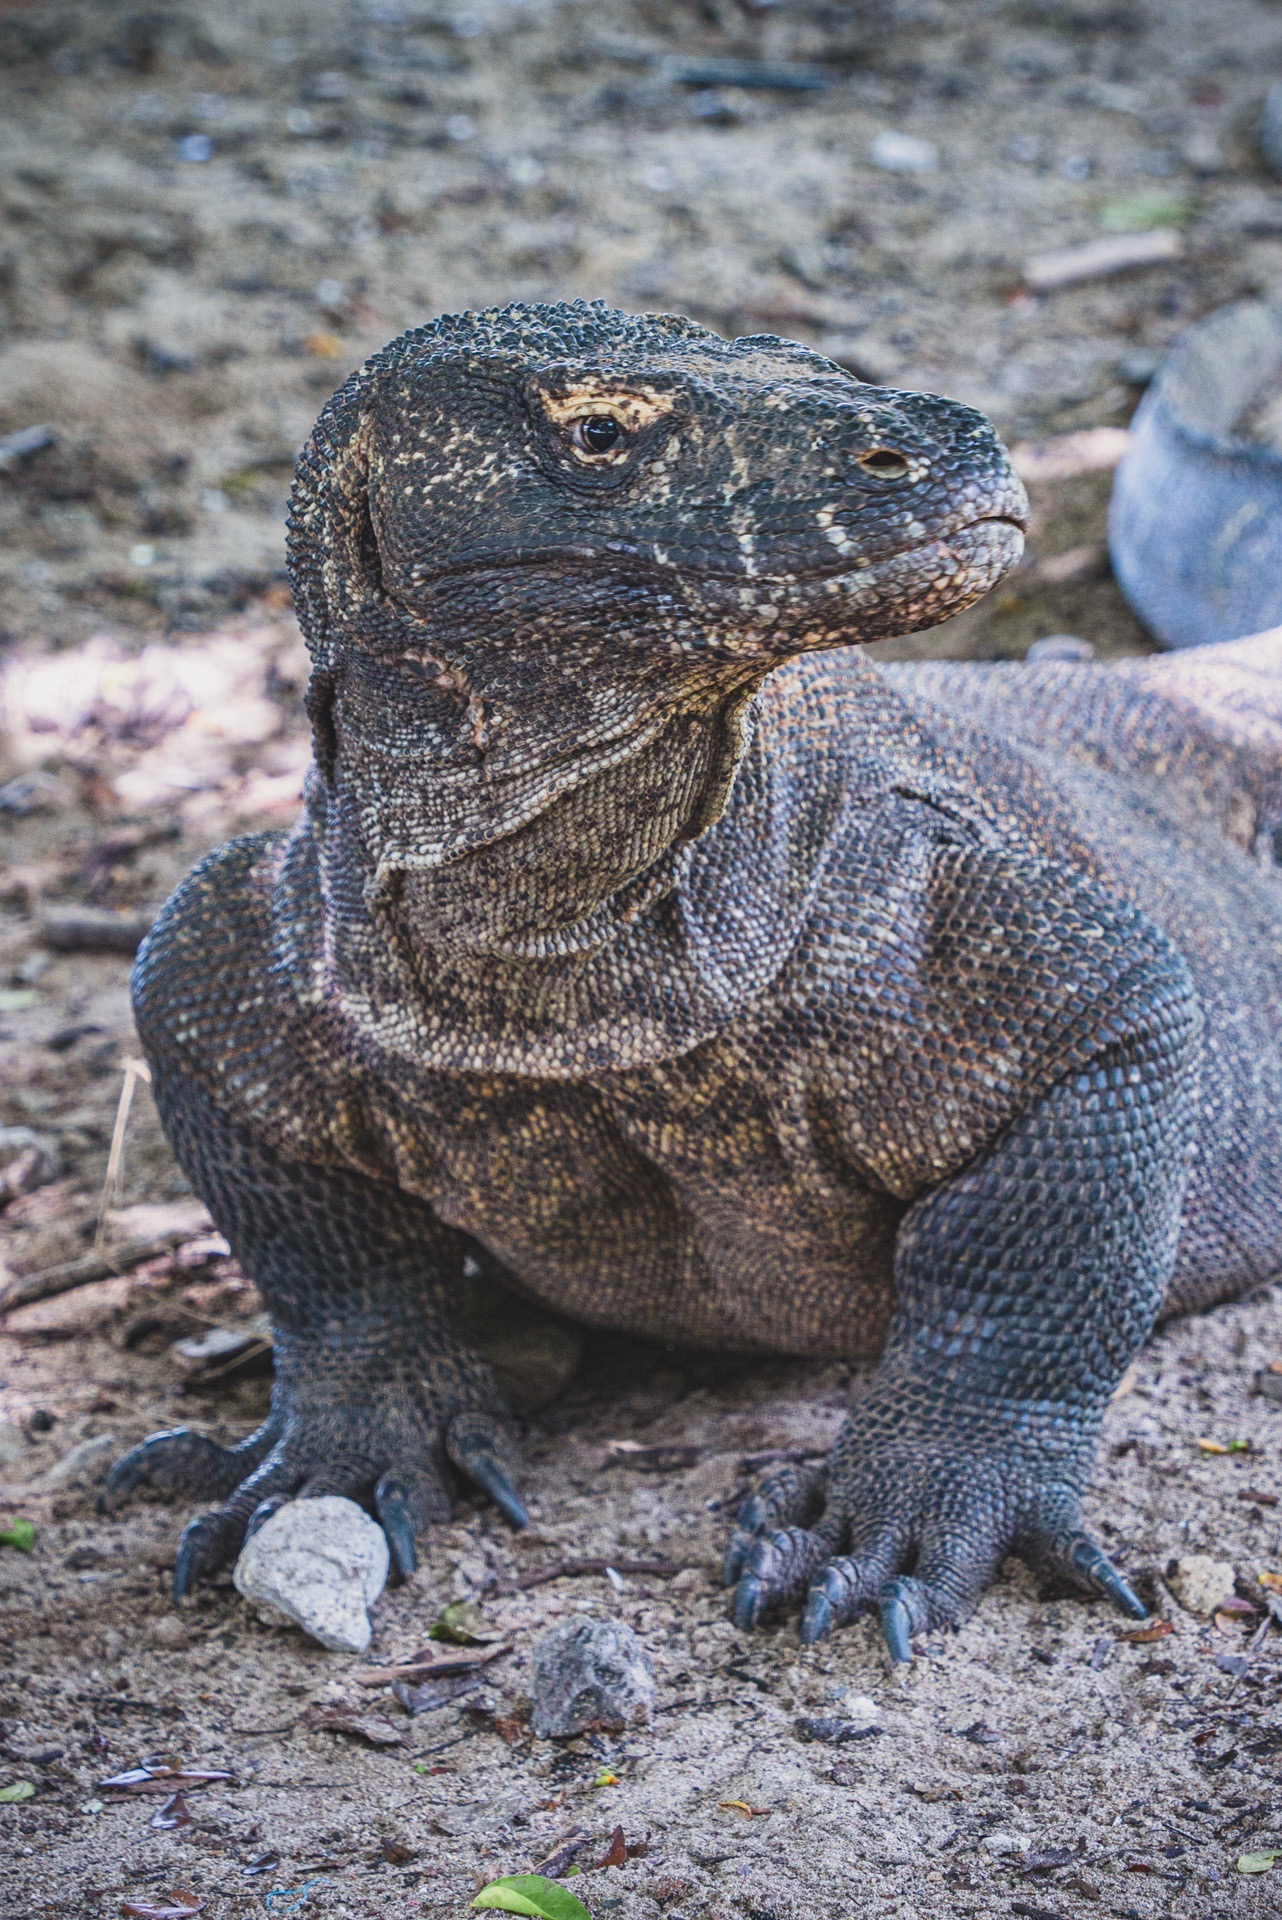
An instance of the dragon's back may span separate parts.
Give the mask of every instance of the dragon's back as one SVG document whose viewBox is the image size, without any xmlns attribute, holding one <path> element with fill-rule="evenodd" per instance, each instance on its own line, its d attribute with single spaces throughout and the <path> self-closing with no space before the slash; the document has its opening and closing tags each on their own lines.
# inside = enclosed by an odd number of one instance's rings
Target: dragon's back
<svg viewBox="0 0 1282 1920">
<path fill-rule="evenodd" d="M 987 738 L 999 757 L 1004 747 L 1036 762 L 1055 787 L 1089 769 L 1127 789 L 1147 791 L 1172 830 L 1201 834 L 1211 825 L 1265 868 L 1282 856 L 1282 628 L 1198 650 L 1106 663 L 908 663 L 882 669 L 896 689 L 912 702 L 926 701 L 945 729 L 972 728 Z"/>
</svg>

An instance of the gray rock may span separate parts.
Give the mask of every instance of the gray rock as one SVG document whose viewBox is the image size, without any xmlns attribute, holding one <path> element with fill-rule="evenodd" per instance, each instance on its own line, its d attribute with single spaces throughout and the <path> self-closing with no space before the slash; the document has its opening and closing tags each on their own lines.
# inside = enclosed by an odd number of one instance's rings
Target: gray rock
<svg viewBox="0 0 1282 1920">
<path fill-rule="evenodd" d="M 240 1593 L 256 1605 L 261 1620 L 268 1624 L 293 1624 L 331 1651 L 364 1652 L 371 1639 L 367 1610 L 383 1591 L 389 1568 L 389 1552 L 383 1531 L 355 1502 L 334 1495 L 294 1500 L 276 1512 L 248 1539 L 234 1568 L 232 1580 Z"/>
<path fill-rule="evenodd" d="M 532 1723 L 536 1737 L 563 1738 L 598 1726 L 615 1730 L 647 1724 L 653 1713 L 656 1687 L 651 1663 L 632 1629 L 624 1623 L 581 1618 L 553 1627 L 537 1642 L 533 1658 Z"/>
<path fill-rule="evenodd" d="M 927 139 L 890 129 L 883 129 L 874 136 L 869 149 L 869 158 L 874 166 L 883 171 L 902 173 L 924 173 L 936 171 L 939 165 L 939 150 L 935 143 Z"/>
<path fill-rule="evenodd" d="M 0 1205 L 52 1182 L 60 1172 L 60 1150 L 56 1139 L 23 1126 L 0 1127 Z"/>
<path fill-rule="evenodd" d="M 1131 423 L 1128 449 L 1117 470 L 1109 513 L 1109 543 L 1115 577 L 1127 599 L 1161 646 L 1176 648 L 1230 640 L 1264 631 L 1282 622 L 1282 450 L 1243 436 L 1257 404 L 1276 391 L 1282 372 L 1282 295 L 1235 302 L 1203 318 L 1184 334 L 1147 390 Z"/>
<path fill-rule="evenodd" d="M 99 1435 L 80 1442 L 51 1467 L 43 1477 L 43 1488 L 51 1490 L 95 1484 L 103 1478 L 113 1460 L 121 1450 L 119 1439 L 113 1435 Z"/>
</svg>

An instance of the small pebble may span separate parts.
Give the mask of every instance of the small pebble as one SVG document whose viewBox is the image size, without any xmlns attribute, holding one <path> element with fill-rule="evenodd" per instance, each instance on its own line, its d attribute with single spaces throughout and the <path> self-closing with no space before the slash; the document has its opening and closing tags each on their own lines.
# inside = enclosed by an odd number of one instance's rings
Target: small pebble
<svg viewBox="0 0 1282 1920">
<path fill-rule="evenodd" d="M 939 165 L 939 150 L 935 143 L 927 139 L 888 129 L 880 130 L 870 144 L 869 157 L 872 164 L 880 170 L 897 173 L 924 173 L 936 171 Z"/>
<path fill-rule="evenodd" d="M 551 1628 L 536 1644 L 533 1657 L 532 1724 L 537 1738 L 563 1738 L 598 1727 L 618 1730 L 647 1724 L 653 1715 L 656 1687 L 651 1662 L 632 1629 L 619 1621 L 580 1619 Z"/>
<path fill-rule="evenodd" d="M 1182 1605 L 1195 1614 L 1211 1616 L 1226 1601 L 1235 1597 L 1235 1569 L 1231 1563 L 1203 1554 L 1181 1556 L 1169 1581 L 1172 1590 Z"/>
<path fill-rule="evenodd" d="M 294 1624 L 330 1651 L 364 1652 L 373 1632 L 366 1611 L 384 1590 L 389 1568 L 389 1552 L 383 1531 L 355 1502 L 334 1495 L 294 1500 L 275 1513 L 246 1543 L 235 1566 L 232 1579 L 239 1592 L 257 1606 L 259 1618 L 268 1624 Z"/>
<path fill-rule="evenodd" d="M 1046 661 L 1079 662 L 1095 659 L 1095 649 L 1094 644 L 1083 638 L 1066 634 L 1055 634 L 1038 639 L 1030 645 L 1025 659 L 1033 662 Z"/>
</svg>

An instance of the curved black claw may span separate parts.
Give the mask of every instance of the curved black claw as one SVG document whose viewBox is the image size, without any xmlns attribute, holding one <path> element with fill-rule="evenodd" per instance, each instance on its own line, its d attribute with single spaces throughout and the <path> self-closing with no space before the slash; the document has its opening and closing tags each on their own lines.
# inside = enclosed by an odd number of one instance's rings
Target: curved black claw
<svg viewBox="0 0 1282 1920">
<path fill-rule="evenodd" d="M 805 1592 L 813 1573 L 831 1549 L 831 1540 L 800 1527 L 788 1527 L 753 1540 L 737 1587 L 732 1613 L 734 1624 L 745 1632 L 756 1626 L 768 1609 L 795 1599 Z"/>
<path fill-rule="evenodd" d="M 1123 1612 L 1136 1619 L 1147 1619 L 1149 1610 L 1114 1566 L 1107 1555 L 1084 1533 L 1071 1543 L 1065 1556 L 1081 1580 L 1115 1602 Z"/>
<path fill-rule="evenodd" d="M 758 1576 L 746 1570 L 739 1579 L 733 1604 L 732 1615 L 734 1625 L 742 1631 L 751 1631 L 759 1622 L 765 1610 L 767 1594 Z"/>
<path fill-rule="evenodd" d="M 244 1538 L 246 1542 L 264 1526 L 273 1515 L 289 1502 L 289 1497 L 286 1493 L 262 1499 L 254 1510 L 246 1525 Z"/>
<path fill-rule="evenodd" d="M 813 1587 L 808 1594 L 800 1631 L 801 1642 L 805 1645 L 813 1644 L 823 1637 L 836 1622 L 836 1614 L 832 1601 L 822 1587 Z"/>
<path fill-rule="evenodd" d="M 911 1617 L 905 1601 L 894 1588 L 899 1583 L 892 1583 L 892 1588 L 883 1595 L 881 1603 L 881 1617 L 884 1635 L 892 1664 L 906 1664 L 912 1661 L 911 1634 Z"/>
<path fill-rule="evenodd" d="M 494 1501 L 516 1528 L 524 1528 L 529 1525 L 530 1516 L 515 1487 L 505 1471 L 493 1457 L 477 1451 L 461 1463 L 470 1476 Z"/>
<path fill-rule="evenodd" d="M 225 1511 L 198 1515 L 185 1528 L 179 1542 L 172 1573 L 172 1590 L 175 1601 L 181 1601 L 191 1590 L 197 1580 L 234 1563 L 243 1537 L 241 1528 Z"/>
<path fill-rule="evenodd" d="M 405 1482 L 391 1475 L 383 1475 L 375 1491 L 375 1505 L 378 1518 L 388 1541 L 393 1577 L 398 1581 L 406 1579 L 415 1569 L 417 1562 L 414 1521 L 412 1515 L 410 1490 Z"/>
</svg>

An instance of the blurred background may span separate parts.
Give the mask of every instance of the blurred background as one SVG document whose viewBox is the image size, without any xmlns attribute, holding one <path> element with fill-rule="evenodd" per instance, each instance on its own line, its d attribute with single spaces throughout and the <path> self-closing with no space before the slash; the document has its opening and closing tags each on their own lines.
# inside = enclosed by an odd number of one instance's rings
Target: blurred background
<svg viewBox="0 0 1282 1920">
<path fill-rule="evenodd" d="M 1013 442 L 1125 423 L 1170 338 L 1207 309 L 1272 282 L 1282 269 L 1282 199 L 1257 140 L 1266 86 L 1282 69 L 1282 7 L 1257 0 L 1128 0 L 401 0 L 67 5 L 0 5 L 5 230 L 0 265 L 6 343 L 0 356 L 0 629 L 8 646 L 64 646 L 95 633 L 195 633 L 280 587 L 284 502 L 294 456 L 323 400 L 370 349 L 443 309 L 584 295 L 634 309 L 677 309 L 726 334 L 772 330 L 818 347 L 868 379 L 947 392 L 985 408 Z M 1032 564 L 948 645 L 1017 654 L 1042 632 L 1085 627 L 1105 651 L 1144 643 L 1107 581 L 1100 528 L 1106 469 L 1040 487 Z M 1103 240 L 1125 264 L 1046 288 L 1046 256 Z"/>
</svg>

